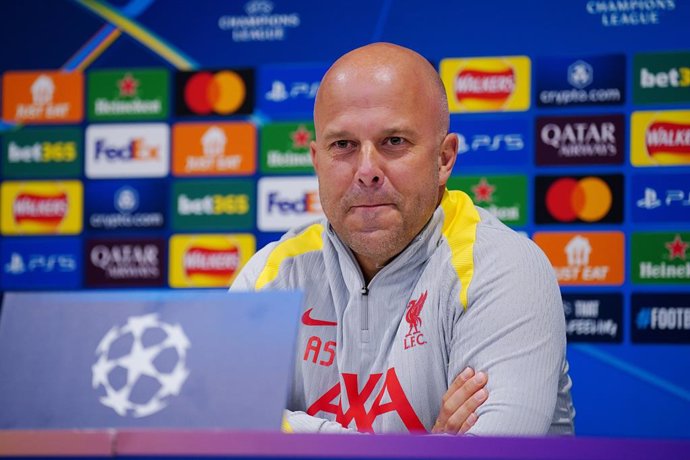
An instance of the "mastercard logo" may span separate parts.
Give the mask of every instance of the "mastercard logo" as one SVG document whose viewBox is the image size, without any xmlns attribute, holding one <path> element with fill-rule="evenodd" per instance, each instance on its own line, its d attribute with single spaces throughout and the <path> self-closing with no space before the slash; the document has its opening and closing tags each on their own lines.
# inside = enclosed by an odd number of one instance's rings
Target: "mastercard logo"
<svg viewBox="0 0 690 460">
<path fill-rule="evenodd" d="M 571 222 L 579 219 L 588 222 L 600 221 L 610 210 L 612 203 L 612 193 L 607 183 L 598 177 L 586 177 L 579 180 L 571 178 L 558 179 L 549 189 L 546 196 L 546 206 L 550 214 L 556 219 L 562 222 Z"/>
<path fill-rule="evenodd" d="M 248 114 L 253 110 L 253 75 L 251 70 L 224 70 L 220 71 L 183 72 L 178 75 L 178 115 L 228 115 L 237 113 Z"/>
<path fill-rule="evenodd" d="M 540 224 L 581 222 L 582 223 L 619 223 L 623 221 L 623 175 L 619 174 L 609 175 L 564 177 L 544 176 L 538 176 L 535 183 L 536 215 L 536 223 Z"/>
</svg>

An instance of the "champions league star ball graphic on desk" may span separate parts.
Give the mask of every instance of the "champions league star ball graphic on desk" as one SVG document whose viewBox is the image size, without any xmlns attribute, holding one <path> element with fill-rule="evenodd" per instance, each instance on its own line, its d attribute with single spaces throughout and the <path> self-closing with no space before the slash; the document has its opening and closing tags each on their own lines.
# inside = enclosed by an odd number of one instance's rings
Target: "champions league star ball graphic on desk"
<svg viewBox="0 0 690 460">
<path fill-rule="evenodd" d="M 173 325 L 160 321 L 157 314 L 130 317 L 123 326 L 113 326 L 104 336 L 96 348 L 97 360 L 92 367 L 92 388 L 105 390 L 105 395 L 99 399 L 102 404 L 112 409 L 120 416 L 137 418 L 149 416 L 158 412 L 167 407 L 169 399 L 179 394 L 189 374 L 185 361 L 190 342 L 179 324 Z"/>
</svg>

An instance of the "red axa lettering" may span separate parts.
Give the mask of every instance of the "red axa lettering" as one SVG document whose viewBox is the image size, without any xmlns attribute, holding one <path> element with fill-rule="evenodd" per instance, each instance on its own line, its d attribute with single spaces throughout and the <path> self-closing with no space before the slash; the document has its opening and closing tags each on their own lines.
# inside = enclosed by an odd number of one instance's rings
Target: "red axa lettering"
<svg viewBox="0 0 690 460">
<path fill-rule="evenodd" d="M 68 206 L 68 199 L 66 193 L 62 193 L 49 195 L 41 195 L 33 193 L 22 193 L 18 194 L 13 204 L 13 212 L 15 220 L 18 224 L 26 222 L 33 222 L 50 226 L 58 226 L 67 214 Z"/>
<path fill-rule="evenodd" d="M 667 122 L 654 122 L 648 128 L 646 134 L 646 147 L 650 155 L 661 153 L 690 154 L 690 124 L 686 124 Z"/>
<path fill-rule="evenodd" d="M 515 76 L 512 67 L 505 70 L 499 71 L 489 71 L 466 69 L 461 70 L 458 74 L 455 83 L 455 90 L 458 101 L 468 99 L 505 100 L 512 94 L 515 88 Z"/>
<path fill-rule="evenodd" d="M 347 411 L 343 412 L 341 396 L 341 383 L 339 382 L 313 403 L 306 411 L 309 415 L 314 415 L 320 412 L 335 414 L 337 422 L 346 428 L 354 420 L 356 426 L 359 431 L 373 432 L 373 423 L 378 416 L 390 412 L 396 412 L 407 429 L 412 432 L 426 431 L 406 396 L 399 381 L 394 368 L 390 368 L 386 373 L 384 381 L 369 410 L 365 409 L 365 405 L 372 395 L 383 374 L 371 374 L 360 392 L 357 374 L 342 373 L 342 382 L 345 388 L 349 405 Z M 387 392 L 390 402 L 380 404 Z"/>
<path fill-rule="evenodd" d="M 233 247 L 228 249 L 212 249 L 194 246 L 189 248 L 184 256 L 183 261 L 186 276 L 198 275 L 202 275 L 222 277 L 231 277 L 237 269 L 239 264 L 239 251 L 237 247 Z"/>
</svg>

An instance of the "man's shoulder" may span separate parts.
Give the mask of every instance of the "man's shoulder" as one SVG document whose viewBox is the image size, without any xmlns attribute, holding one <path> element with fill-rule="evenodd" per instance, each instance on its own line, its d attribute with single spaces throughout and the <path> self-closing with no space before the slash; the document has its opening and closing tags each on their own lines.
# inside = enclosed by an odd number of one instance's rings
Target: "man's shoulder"
<svg viewBox="0 0 690 460">
<path fill-rule="evenodd" d="M 281 273 L 294 266 L 295 262 L 305 255 L 312 255 L 321 251 L 323 247 L 323 232 L 327 225 L 325 220 L 319 220 L 293 228 L 287 232 L 277 241 L 272 242 L 266 245 L 253 256 L 243 269 L 233 287 L 241 285 L 243 289 L 260 290 L 276 280 Z"/>
</svg>

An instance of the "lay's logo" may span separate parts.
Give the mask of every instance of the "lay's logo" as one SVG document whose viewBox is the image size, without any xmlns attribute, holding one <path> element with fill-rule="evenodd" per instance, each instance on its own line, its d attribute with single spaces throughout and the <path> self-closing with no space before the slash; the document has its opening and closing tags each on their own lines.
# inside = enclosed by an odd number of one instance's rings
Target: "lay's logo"
<svg viewBox="0 0 690 460">
<path fill-rule="evenodd" d="M 634 166 L 655 166 L 686 165 L 690 164 L 690 111 L 665 111 L 663 112 L 633 112 L 631 120 L 632 128 L 631 161 Z"/>
<path fill-rule="evenodd" d="M 169 282 L 171 287 L 183 288 L 194 287 L 229 287 L 239 272 L 256 250 L 256 245 L 254 236 L 250 234 L 189 234 L 184 235 L 173 235 L 170 240 L 170 247 Z"/>
<path fill-rule="evenodd" d="M 82 231 L 82 205 L 83 195 L 81 181 L 67 181 L 65 182 L 6 182 L 2 184 L 2 208 L 12 212 L 2 212 L 1 225 L 3 234 L 8 235 L 39 234 L 76 234 Z"/>
<path fill-rule="evenodd" d="M 530 102 L 530 59 L 521 55 L 514 57 L 492 58 L 442 59 L 440 66 L 440 73 L 446 89 L 450 112 L 457 112 L 520 111 L 528 110 Z"/>
</svg>

